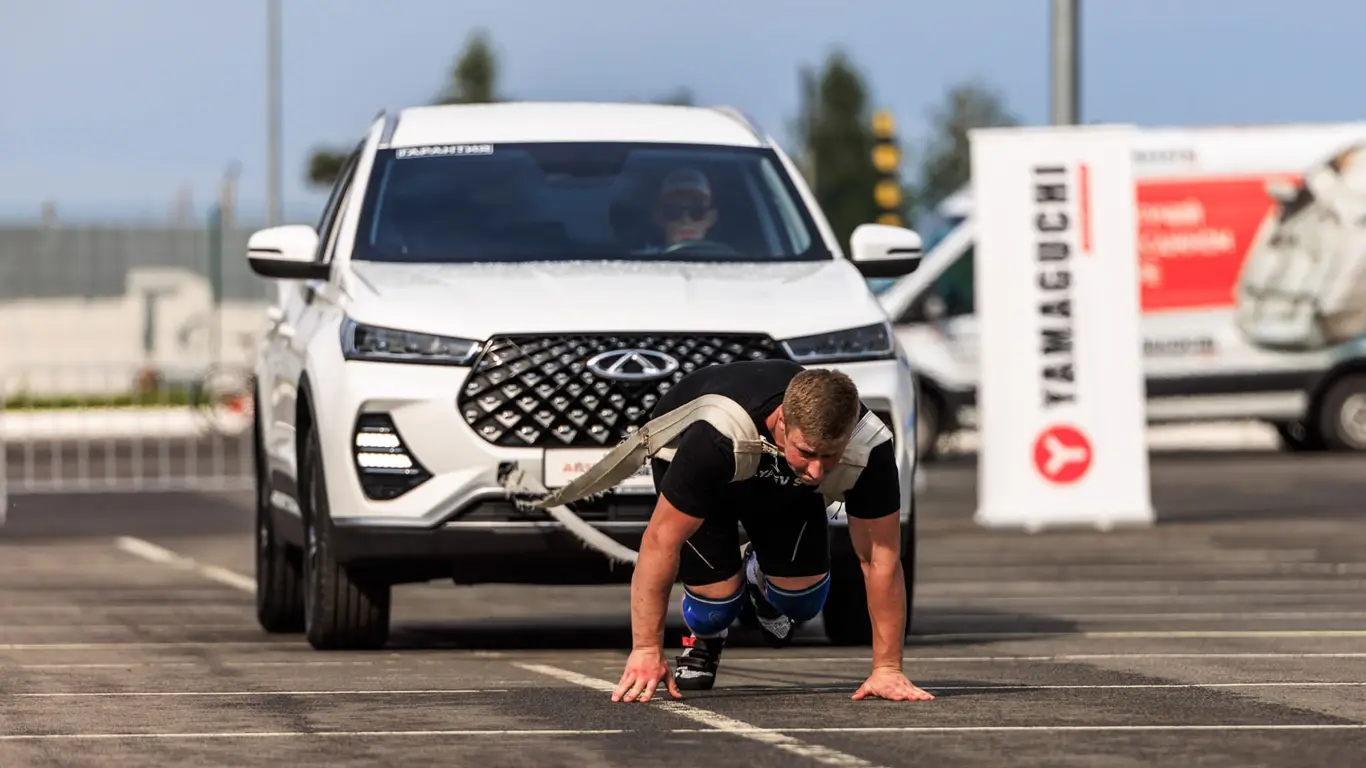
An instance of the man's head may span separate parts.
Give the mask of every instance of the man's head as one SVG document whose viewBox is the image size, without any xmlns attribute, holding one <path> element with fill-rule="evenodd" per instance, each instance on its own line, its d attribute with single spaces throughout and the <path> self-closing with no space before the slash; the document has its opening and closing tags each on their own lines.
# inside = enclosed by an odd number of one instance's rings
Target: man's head
<svg viewBox="0 0 1366 768">
<path fill-rule="evenodd" d="M 708 178 L 698 170 L 683 168 L 669 173 L 661 186 L 654 209 L 655 222 L 664 230 L 665 244 L 672 245 L 683 241 L 704 239 L 717 218 L 717 212 L 712 206 L 712 194 Z"/>
<path fill-rule="evenodd" d="M 857 388 L 847 374 L 827 369 L 808 369 L 799 373 L 789 382 L 782 404 L 775 412 L 770 427 L 788 462 L 800 481 L 817 485 L 838 463 L 857 423 L 861 407 Z"/>
</svg>

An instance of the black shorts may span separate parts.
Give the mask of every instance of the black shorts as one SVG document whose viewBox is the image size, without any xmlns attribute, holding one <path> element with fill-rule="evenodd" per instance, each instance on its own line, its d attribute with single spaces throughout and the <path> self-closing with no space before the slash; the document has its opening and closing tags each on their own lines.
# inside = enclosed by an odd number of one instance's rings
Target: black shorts
<svg viewBox="0 0 1366 768">
<path fill-rule="evenodd" d="M 767 575 L 782 577 L 818 576 L 828 572 L 830 564 L 828 520 L 824 498 L 818 493 L 810 493 L 807 501 L 778 508 L 755 505 L 733 510 L 715 509 L 680 550 L 679 578 L 684 585 L 699 586 L 726 581 L 741 570 L 741 526 L 755 551 L 761 570 Z M 652 469 L 657 483 L 669 466 L 666 462 L 653 458 Z"/>
</svg>

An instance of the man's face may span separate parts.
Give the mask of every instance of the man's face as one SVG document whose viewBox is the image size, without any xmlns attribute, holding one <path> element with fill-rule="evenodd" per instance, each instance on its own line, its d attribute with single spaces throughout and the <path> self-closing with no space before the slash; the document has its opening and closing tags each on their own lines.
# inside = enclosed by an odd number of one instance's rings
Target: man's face
<svg viewBox="0 0 1366 768">
<path fill-rule="evenodd" d="M 786 439 L 784 447 L 785 458 L 800 482 L 810 485 L 817 485 L 825 478 L 826 474 L 836 468 L 848 443 L 847 439 L 831 443 L 821 444 L 807 439 L 804 433 L 788 425 L 785 431 Z"/>
<path fill-rule="evenodd" d="M 704 239 L 716 220 L 716 210 L 711 207 L 709 197 L 703 194 L 676 192 L 661 197 L 656 206 L 656 219 L 663 229 L 666 244 L 671 245 L 685 241 Z"/>
</svg>

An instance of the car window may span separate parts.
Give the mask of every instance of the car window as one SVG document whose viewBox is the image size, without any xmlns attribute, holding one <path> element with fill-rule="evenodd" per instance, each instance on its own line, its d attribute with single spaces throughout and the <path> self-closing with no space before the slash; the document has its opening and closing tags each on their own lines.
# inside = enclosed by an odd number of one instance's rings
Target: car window
<svg viewBox="0 0 1366 768">
<path fill-rule="evenodd" d="M 364 203 L 354 256 L 356 260 L 411 262 L 467 262 L 568 260 L 794 261 L 831 258 L 775 153 L 766 149 L 660 144 L 586 143 L 514 143 L 389 149 L 378 153 Z"/>
<path fill-rule="evenodd" d="M 975 311 L 974 274 L 975 260 L 974 256 L 975 248 L 971 246 L 933 281 L 930 291 L 944 302 L 945 317 L 952 317 L 971 314 Z"/>
</svg>

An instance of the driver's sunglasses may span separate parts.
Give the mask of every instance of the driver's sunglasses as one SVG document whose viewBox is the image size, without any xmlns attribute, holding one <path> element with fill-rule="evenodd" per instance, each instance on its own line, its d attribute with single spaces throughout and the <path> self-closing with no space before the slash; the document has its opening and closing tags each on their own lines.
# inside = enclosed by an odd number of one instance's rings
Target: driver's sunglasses
<svg viewBox="0 0 1366 768">
<path fill-rule="evenodd" d="M 662 205 L 662 212 L 666 220 L 671 221 L 681 220 L 685 214 L 693 221 L 700 221 L 706 216 L 710 209 L 707 205 L 700 203 L 667 202 Z"/>
</svg>

